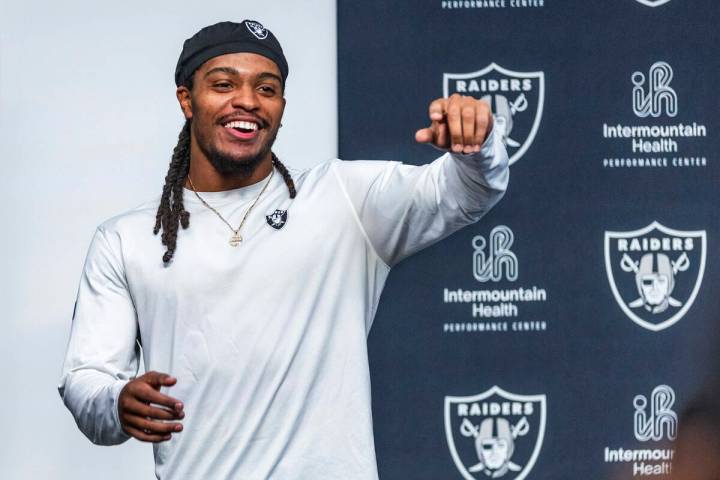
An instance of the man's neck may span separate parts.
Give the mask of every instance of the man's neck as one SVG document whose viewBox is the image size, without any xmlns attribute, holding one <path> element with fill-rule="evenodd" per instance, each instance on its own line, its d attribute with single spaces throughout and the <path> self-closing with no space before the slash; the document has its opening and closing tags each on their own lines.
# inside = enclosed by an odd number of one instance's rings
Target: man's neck
<svg viewBox="0 0 720 480">
<path fill-rule="evenodd" d="M 264 179 L 271 173 L 272 168 L 272 155 L 269 153 L 257 166 L 249 175 L 239 175 L 233 176 L 219 173 L 211 163 L 203 156 L 196 156 L 191 154 L 189 176 L 192 180 L 194 186 L 197 191 L 206 192 L 212 192 L 229 190 L 248 186 L 256 183 Z M 185 182 L 185 188 L 193 189 L 187 178 Z"/>
</svg>

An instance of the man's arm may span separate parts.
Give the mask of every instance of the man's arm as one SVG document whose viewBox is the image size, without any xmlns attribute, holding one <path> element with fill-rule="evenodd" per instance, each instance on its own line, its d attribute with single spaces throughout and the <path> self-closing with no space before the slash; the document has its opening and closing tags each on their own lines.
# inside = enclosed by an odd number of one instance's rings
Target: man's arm
<svg viewBox="0 0 720 480">
<path fill-rule="evenodd" d="M 182 431 L 182 424 L 171 421 L 184 418 L 183 403 L 159 392 L 161 387 L 175 385 L 176 379 L 165 373 L 150 371 L 137 378 L 140 350 L 136 312 L 128 289 L 118 236 L 98 228 L 90 245 L 79 287 L 73 317 L 70 338 L 58 390 L 65 404 L 73 415 L 81 431 L 95 444 L 112 445 L 122 443 L 131 437 L 148 442 L 169 441 L 171 434 Z"/>
<path fill-rule="evenodd" d="M 127 287 L 122 260 L 112 247 L 105 231 L 98 227 L 89 248 L 79 286 L 72 322 L 71 332 L 58 390 L 65 404 L 73 415 L 81 431 L 94 443 L 102 445 L 120 444 L 131 437 L 122 430 L 118 415 L 118 398 L 123 387 L 138 373 L 140 348 L 136 340 L 138 331 L 136 313 Z"/>
<path fill-rule="evenodd" d="M 502 134 L 493 127 L 492 117 L 488 104 L 472 98 L 457 96 L 432 102 L 429 111 L 431 126 L 416 133 L 416 140 L 449 151 L 431 163 L 421 166 L 404 165 L 398 162 L 377 162 L 369 161 L 337 162 L 334 169 L 357 215 L 370 243 L 383 261 L 391 266 L 415 252 L 449 235 L 464 226 L 478 221 L 504 194 L 509 178 L 508 157 L 502 141 Z"/>
</svg>

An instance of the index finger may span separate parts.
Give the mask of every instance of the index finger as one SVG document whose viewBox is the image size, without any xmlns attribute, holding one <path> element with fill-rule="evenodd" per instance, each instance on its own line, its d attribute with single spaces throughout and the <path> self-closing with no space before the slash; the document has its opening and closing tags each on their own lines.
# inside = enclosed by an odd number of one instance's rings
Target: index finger
<svg viewBox="0 0 720 480">
<path fill-rule="evenodd" d="M 447 103 L 447 99 L 443 98 L 441 99 L 437 99 L 432 102 L 429 107 L 429 116 L 432 121 L 441 121 L 444 117 Z"/>
</svg>

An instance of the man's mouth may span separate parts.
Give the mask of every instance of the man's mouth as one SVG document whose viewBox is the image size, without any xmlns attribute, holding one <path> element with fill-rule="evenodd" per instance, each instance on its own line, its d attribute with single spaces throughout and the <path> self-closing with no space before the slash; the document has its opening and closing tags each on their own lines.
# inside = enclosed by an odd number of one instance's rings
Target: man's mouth
<svg viewBox="0 0 720 480">
<path fill-rule="evenodd" d="M 257 122 L 244 120 L 235 120 L 223 124 L 223 127 L 231 134 L 235 137 L 245 140 L 252 139 L 256 137 L 261 127 Z"/>
</svg>

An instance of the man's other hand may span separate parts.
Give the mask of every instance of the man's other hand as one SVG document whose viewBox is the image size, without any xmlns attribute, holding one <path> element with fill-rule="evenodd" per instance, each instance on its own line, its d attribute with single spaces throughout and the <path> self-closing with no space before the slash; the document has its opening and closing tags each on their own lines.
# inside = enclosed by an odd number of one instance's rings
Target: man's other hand
<svg viewBox="0 0 720 480">
<path fill-rule="evenodd" d="M 485 102 L 472 97 L 454 94 L 447 98 L 435 99 L 429 106 L 429 116 L 431 123 L 429 127 L 418 130 L 415 135 L 416 141 L 420 143 L 429 143 L 440 149 L 467 154 L 479 152 L 488 134 L 492 130 L 493 120 L 490 106 Z"/>
<path fill-rule="evenodd" d="M 162 386 L 171 386 L 175 384 L 177 379 L 167 374 L 154 371 L 150 371 L 126 384 L 120 392 L 118 403 L 118 412 L 123 431 L 140 441 L 149 442 L 160 442 L 170 440 L 171 434 L 182 431 L 182 423 L 170 421 L 184 418 L 183 405 L 181 401 L 163 394 L 159 391 Z"/>
</svg>

